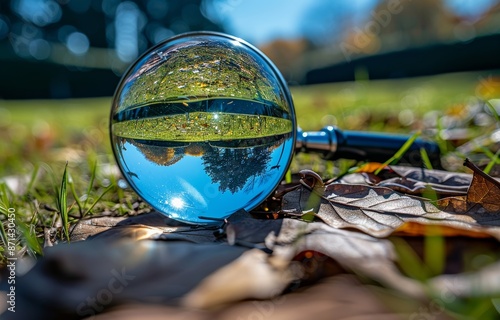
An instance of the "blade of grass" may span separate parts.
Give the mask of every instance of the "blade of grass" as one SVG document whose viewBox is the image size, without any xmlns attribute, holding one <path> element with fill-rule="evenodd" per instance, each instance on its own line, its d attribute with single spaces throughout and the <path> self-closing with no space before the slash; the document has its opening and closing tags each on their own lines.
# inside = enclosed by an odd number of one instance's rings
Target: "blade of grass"
<svg viewBox="0 0 500 320">
<path fill-rule="evenodd" d="M 63 231 L 67 241 L 69 242 L 69 229 L 68 231 L 69 225 L 67 201 L 67 189 L 68 173 L 67 169 L 69 164 L 66 162 L 60 186 L 56 191 L 56 200 L 57 208 L 61 216 L 62 221 L 63 225 Z"/>
<path fill-rule="evenodd" d="M 78 207 L 80 215 L 80 217 L 83 217 L 84 213 L 83 215 L 84 208 L 76 192 L 75 187 L 73 181 L 74 180 L 70 178 L 68 182 L 72 194 Z"/>
<path fill-rule="evenodd" d="M 389 159 L 385 162 L 383 164 L 380 168 L 375 171 L 376 176 L 385 166 L 396 163 L 399 161 L 408 150 L 414 142 L 420 135 L 420 131 L 418 131 L 408 138 L 408 139 L 394 155 Z"/>
<path fill-rule="evenodd" d="M 115 187 L 115 185 L 111 184 L 106 188 L 84 213 L 84 218 L 93 208 L 102 198 L 105 194 Z"/>
<path fill-rule="evenodd" d="M 6 216 L 8 215 L 8 210 L 9 206 L 8 199 L 6 196 L 7 188 L 6 184 L 2 182 L 1 184 L 0 182 L 0 191 L 2 194 L 2 196 L 0 200 L 0 213 Z M 1 239 L 4 245 L 4 247 L 7 247 L 7 236 L 2 222 L 0 222 L 0 233 Z"/>
<path fill-rule="evenodd" d="M 485 168 L 484 171 L 487 175 L 491 171 L 495 164 L 499 162 L 500 152 L 500 148 L 494 155 L 491 159 L 491 160 Z"/>
<path fill-rule="evenodd" d="M 495 312 L 495 308 L 496 307 L 492 306 L 492 303 L 490 299 L 481 299 L 483 300 L 474 301 L 470 303 L 469 304 L 469 309 L 467 313 L 469 317 L 469 319 L 495 319 L 499 316 L 497 312 Z"/>
<path fill-rule="evenodd" d="M 340 173 L 339 174 L 336 178 L 339 179 L 348 174 L 354 172 L 359 167 L 363 165 L 363 164 L 358 165 L 360 166 L 356 166 L 356 162 L 351 161 L 353 160 L 344 159 L 340 159 L 335 162 L 337 167 L 338 168 Z"/>
<path fill-rule="evenodd" d="M 1 200 L 5 206 L 9 207 L 10 202 L 9 198 L 9 194 L 13 195 L 11 191 L 5 182 L 1 182 L 0 185 Z"/>
<path fill-rule="evenodd" d="M 35 165 L 35 166 L 29 181 L 28 186 L 27 186 L 25 195 L 26 195 L 30 194 L 33 187 L 35 183 L 38 176 L 39 171 L 40 169 L 39 165 Z"/>
<path fill-rule="evenodd" d="M 426 228 L 426 234 L 424 238 L 424 261 L 429 270 L 432 274 L 434 276 L 441 274 L 443 272 L 444 268 L 445 261 L 444 260 L 446 255 L 445 248 L 445 241 L 443 236 L 438 234 L 436 231 L 439 231 L 439 226 L 427 225 Z"/>
<path fill-rule="evenodd" d="M 479 148 L 491 161 L 495 156 L 495 154 L 491 151 L 490 150 L 490 149 L 484 146 L 480 146 Z"/>
<path fill-rule="evenodd" d="M 94 160 L 93 165 L 92 163 L 91 174 L 90 179 L 85 200 L 83 204 L 83 208 L 85 208 L 87 205 L 89 197 L 90 199 L 90 194 L 92 190 L 93 185 L 96 177 L 97 167 L 97 160 Z"/>
<path fill-rule="evenodd" d="M 425 148 L 420 148 L 420 153 L 422 160 L 424 164 L 427 169 L 433 169 L 433 167 L 429 157 Z"/>
<path fill-rule="evenodd" d="M 451 144 L 450 142 L 444 139 L 442 133 L 446 131 L 446 126 L 443 126 L 442 120 L 441 116 L 437 122 L 437 132 L 434 137 L 437 144 L 438 144 L 441 154 L 446 154 L 454 150 L 455 149 Z"/>
<path fill-rule="evenodd" d="M 491 103 L 489 100 L 485 100 L 486 105 L 490 110 L 494 118 L 496 119 L 497 123 L 499 123 L 500 121 L 500 116 L 496 110 L 496 109 Z"/>
<path fill-rule="evenodd" d="M 398 263 L 401 269 L 409 276 L 415 279 L 422 281 L 427 280 L 430 276 L 430 272 L 428 268 L 421 260 L 417 254 L 414 250 L 406 241 L 398 237 L 394 237 L 390 239 L 394 244 L 395 249 L 398 257 Z"/>
<path fill-rule="evenodd" d="M 34 231 L 36 215 L 32 215 L 28 223 L 24 222 L 24 218 L 29 217 L 23 212 L 22 207 L 15 211 L 15 227 L 17 231 L 16 243 L 19 244 L 24 243 L 30 251 L 32 253 L 40 255 L 42 254 L 42 249 L 35 234 L 30 231 L 30 227 Z M 13 207 L 14 203 L 10 202 L 8 196 L 9 190 L 5 183 L 0 183 L 0 191 L 2 195 L 0 199 L 0 213 L 7 215 L 12 212 L 8 210 Z M 0 224 L 0 233 L 2 241 L 6 245 L 9 240 L 2 222 Z M 36 176 L 36 172 L 31 179 Z"/>
<path fill-rule="evenodd" d="M 327 161 L 326 164 L 326 168 L 325 172 L 327 176 L 328 174 L 328 178 L 331 178 L 333 176 L 335 168 L 333 162 L 331 161 Z"/>
<path fill-rule="evenodd" d="M 73 227 L 70 233 L 70 236 L 76 228 L 76 227 L 82 220 L 93 208 L 102 198 L 105 194 L 115 187 L 116 186 L 112 184 L 108 186 L 100 195 L 92 204 L 83 215 L 76 223 Z"/>
<path fill-rule="evenodd" d="M 285 177 L 285 182 L 287 183 L 291 183 L 292 181 L 292 174 L 290 169 L 288 170 L 287 171 Z"/>
<path fill-rule="evenodd" d="M 120 187 L 119 186 L 118 181 L 120 178 L 112 174 L 110 174 L 109 177 L 109 179 L 112 185 L 114 185 L 118 186 L 117 188 L 117 192 L 118 202 L 125 198 L 125 194 L 123 189 Z M 108 161 L 109 163 L 113 163 L 115 161 L 112 155 L 108 155 Z"/>
<path fill-rule="evenodd" d="M 20 221 L 16 222 L 17 227 L 20 231 L 23 240 L 30 250 L 34 253 L 38 255 L 43 255 L 43 252 L 42 247 L 39 242 L 37 237 L 36 236 L 30 229 L 26 224 Z"/>
</svg>

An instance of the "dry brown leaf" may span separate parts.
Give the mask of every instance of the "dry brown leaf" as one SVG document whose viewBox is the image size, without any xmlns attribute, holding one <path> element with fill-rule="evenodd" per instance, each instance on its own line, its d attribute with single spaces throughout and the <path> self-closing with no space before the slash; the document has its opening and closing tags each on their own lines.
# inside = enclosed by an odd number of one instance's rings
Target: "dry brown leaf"
<svg viewBox="0 0 500 320">
<path fill-rule="evenodd" d="M 398 166 L 390 166 L 380 172 L 378 177 L 369 171 L 363 171 L 347 175 L 336 181 L 339 183 L 354 183 L 372 185 L 387 187 L 402 193 L 421 196 L 430 190 L 434 191 L 438 197 L 466 195 L 467 191 L 472 179 L 472 174 L 450 172 L 441 170 L 434 170 L 410 167 Z"/>
<path fill-rule="evenodd" d="M 444 211 L 462 214 L 466 214 L 474 218 L 484 221 L 490 220 L 495 221 L 499 220 L 497 214 L 500 213 L 500 182 L 485 173 L 467 159 L 463 164 L 473 171 L 473 176 L 466 195 L 458 197 L 450 197 L 441 199 L 437 202 L 437 206 Z"/>
<path fill-rule="evenodd" d="M 441 210 L 429 201 L 425 199 L 407 196 L 388 188 L 375 186 L 331 183 L 325 186 L 319 185 L 312 189 L 307 183 L 283 197 L 283 212 L 292 216 L 307 217 L 314 216 L 319 218 L 329 225 L 338 228 L 353 228 L 377 237 L 386 237 L 407 222 L 439 225 L 460 230 L 472 230 L 472 232 L 484 233 L 500 240 L 500 216 L 488 214 L 458 214 Z"/>
<path fill-rule="evenodd" d="M 353 231 L 334 228 L 319 222 L 308 223 L 293 219 L 284 219 L 279 235 L 270 234 L 266 240 L 266 246 L 273 250 L 272 257 L 284 261 L 290 260 L 301 253 L 307 251 L 317 252 L 333 259 L 346 269 L 373 279 L 410 297 L 421 298 L 425 296 L 423 287 L 416 281 L 404 276 L 399 272 L 394 263 L 396 256 L 392 243 L 388 240 L 375 238 L 369 235 Z"/>
<path fill-rule="evenodd" d="M 464 165 L 471 169 L 474 173 L 472 181 L 469 190 L 467 194 L 467 203 L 476 203 L 480 204 L 489 212 L 495 212 L 500 213 L 500 182 L 494 179 L 482 171 L 480 169 L 467 159 L 466 158 Z"/>
<path fill-rule="evenodd" d="M 452 212 L 460 214 L 464 214 L 468 212 L 471 208 L 470 207 L 467 203 L 466 196 L 458 196 L 456 197 L 449 197 L 441 199 L 436 202 L 437 206 L 442 210 L 449 212 Z"/>
</svg>

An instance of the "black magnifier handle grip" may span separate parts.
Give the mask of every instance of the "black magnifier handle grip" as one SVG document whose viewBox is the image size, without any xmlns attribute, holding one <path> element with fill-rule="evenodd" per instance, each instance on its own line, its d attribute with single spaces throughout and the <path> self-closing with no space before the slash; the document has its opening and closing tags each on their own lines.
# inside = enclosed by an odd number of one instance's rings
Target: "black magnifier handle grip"
<svg viewBox="0 0 500 320">
<path fill-rule="evenodd" d="M 332 126 L 328 126 L 319 131 L 305 132 L 299 128 L 297 133 L 296 150 L 300 152 L 313 153 L 320 153 L 326 160 L 333 160 L 342 158 L 367 161 L 384 162 L 391 158 L 408 140 L 411 136 L 369 132 L 353 131 L 344 131 Z M 417 138 L 404 154 L 399 163 L 407 164 L 421 168 L 424 164 L 421 155 L 421 148 L 425 149 L 433 168 L 441 168 L 440 155 L 440 151 L 439 147 L 436 143 Z"/>
</svg>

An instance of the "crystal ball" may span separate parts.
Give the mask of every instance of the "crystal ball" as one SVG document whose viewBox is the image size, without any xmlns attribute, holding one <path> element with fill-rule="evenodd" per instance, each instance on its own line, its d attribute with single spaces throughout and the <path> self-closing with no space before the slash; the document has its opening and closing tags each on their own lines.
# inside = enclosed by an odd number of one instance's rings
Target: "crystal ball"
<svg viewBox="0 0 500 320">
<path fill-rule="evenodd" d="M 156 210 L 175 220 L 192 224 L 207 224 L 218 223 L 240 209 L 250 210 L 256 207 L 269 196 L 283 179 L 293 155 L 296 136 L 296 123 L 292 100 L 286 83 L 276 67 L 262 52 L 241 39 L 221 33 L 197 32 L 178 35 L 154 46 L 134 62 L 124 74 L 116 90 L 112 104 L 110 127 L 112 148 L 119 168 L 133 190 Z"/>
</svg>

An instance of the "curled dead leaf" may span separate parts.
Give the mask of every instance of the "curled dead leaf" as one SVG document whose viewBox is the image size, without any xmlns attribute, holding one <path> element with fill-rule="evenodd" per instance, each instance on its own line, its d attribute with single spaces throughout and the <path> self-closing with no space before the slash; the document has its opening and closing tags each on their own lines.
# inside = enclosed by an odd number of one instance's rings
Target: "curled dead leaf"
<svg viewBox="0 0 500 320">
<path fill-rule="evenodd" d="M 476 203 L 480 204 L 489 212 L 495 212 L 500 213 L 500 182 L 499 182 L 487 174 L 480 170 L 480 169 L 467 159 L 466 158 L 464 165 L 469 168 L 474 172 L 473 178 L 467 195 L 467 203 Z"/>
<path fill-rule="evenodd" d="M 377 175 L 373 174 L 369 170 L 363 171 L 362 167 L 353 173 L 344 176 L 336 181 L 337 183 L 358 184 L 363 184 L 390 188 L 401 193 L 412 195 L 423 196 L 427 193 L 432 192 L 439 198 L 445 197 L 466 195 L 467 191 L 472 179 L 472 175 L 465 173 L 459 173 L 440 170 L 398 166 L 388 166 Z"/>
<path fill-rule="evenodd" d="M 500 213 L 500 182 L 485 173 L 466 158 L 464 165 L 473 171 L 473 176 L 466 195 L 458 197 L 450 197 L 441 199 L 435 204 L 442 210 L 462 214 L 467 214 L 477 219 L 478 218 L 482 220 L 497 220 L 497 214 Z"/>
</svg>

